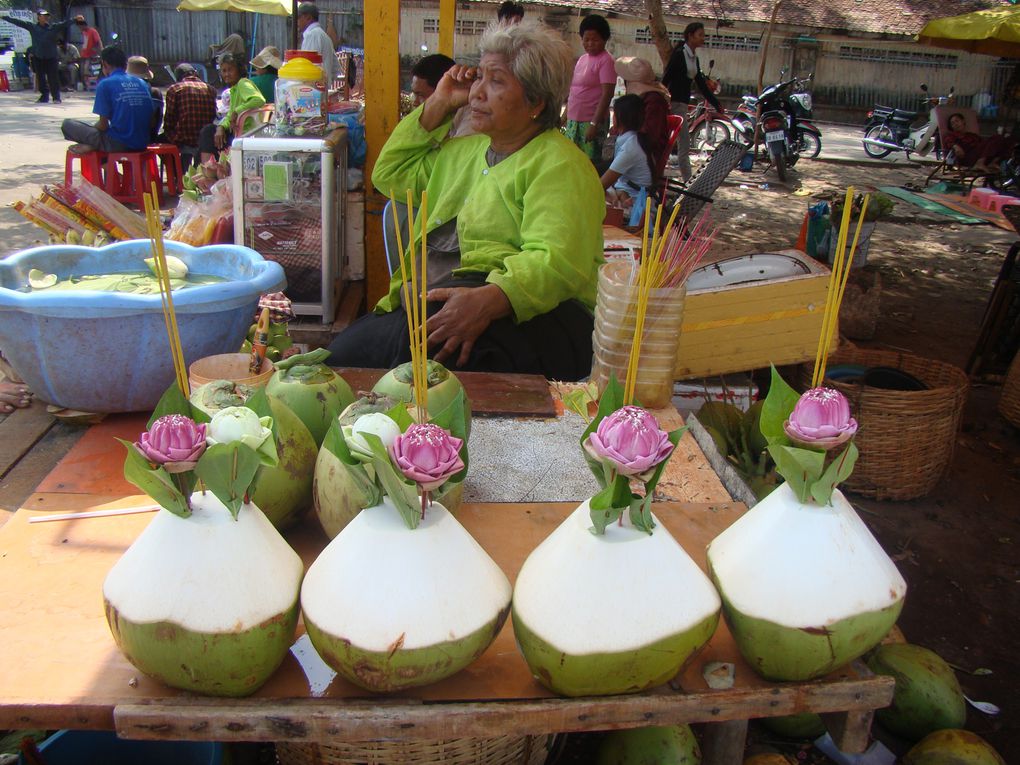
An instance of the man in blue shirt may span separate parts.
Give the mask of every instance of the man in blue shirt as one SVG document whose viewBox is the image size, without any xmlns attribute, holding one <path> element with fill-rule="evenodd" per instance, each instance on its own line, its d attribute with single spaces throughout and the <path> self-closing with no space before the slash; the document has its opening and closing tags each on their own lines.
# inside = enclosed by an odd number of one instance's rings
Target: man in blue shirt
<svg viewBox="0 0 1020 765">
<path fill-rule="evenodd" d="M 149 142 L 153 104 L 148 85 L 140 78 L 126 74 L 127 56 L 120 48 L 109 46 L 102 50 L 100 56 L 102 69 L 105 76 L 97 86 L 93 110 L 100 118 L 94 125 L 80 120 L 65 119 L 62 124 L 62 134 L 67 139 L 78 143 L 72 150 L 82 153 L 94 150 L 109 151 L 143 151 Z"/>
<path fill-rule="evenodd" d="M 51 24 L 49 20 L 49 12 L 41 8 L 37 13 L 37 22 L 33 23 L 11 16 L 2 17 L 5 21 L 29 31 L 32 44 L 32 51 L 36 66 L 37 83 L 40 95 L 37 101 L 41 103 L 48 103 L 51 95 L 55 103 L 61 103 L 59 72 L 59 55 L 57 47 L 57 39 L 64 36 L 73 19 L 69 19 Z"/>
</svg>

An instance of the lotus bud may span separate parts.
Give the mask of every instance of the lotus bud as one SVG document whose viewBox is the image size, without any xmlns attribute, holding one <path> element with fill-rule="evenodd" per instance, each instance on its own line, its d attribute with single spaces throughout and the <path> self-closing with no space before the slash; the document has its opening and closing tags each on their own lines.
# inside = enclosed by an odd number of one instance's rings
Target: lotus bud
<svg viewBox="0 0 1020 765">
<path fill-rule="evenodd" d="M 190 418 L 177 414 L 172 414 L 157 419 L 147 432 L 142 433 L 135 446 L 147 460 L 158 465 L 162 465 L 168 472 L 175 473 L 193 469 L 206 448 L 206 424 L 198 424 Z"/>
<path fill-rule="evenodd" d="M 228 407 L 216 413 L 212 418 L 207 431 L 207 441 L 210 445 L 238 441 L 256 451 L 272 436 L 271 426 L 273 418 L 267 417 L 261 418 L 252 410 L 246 407 Z"/>
<path fill-rule="evenodd" d="M 188 267 L 182 260 L 175 256 L 167 255 L 165 258 L 167 266 L 167 270 L 171 279 L 185 279 L 189 271 Z M 159 276 L 158 266 L 155 258 L 147 258 L 143 260 L 150 269 L 154 275 Z"/>
<path fill-rule="evenodd" d="M 809 390 L 801 396 L 784 425 L 784 431 L 789 438 L 798 445 L 809 448 L 828 450 L 840 445 L 851 439 L 858 429 L 857 421 L 851 416 L 849 403 L 845 396 L 837 390 L 823 387 L 818 387 Z"/>
<path fill-rule="evenodd" d="M 667 433 L 660 429 L 654 416 L 642 408 L 634 406 L 624 406 L 603 419 L 595 431 L 590 434 L 584 445 L 587 452 L 597 460 L 608 465 L 622 475 L 642 477 L 670 456 L 673 446 Z"/>
<path fill-rule="evenodd" d="M 436 489 L 452 476 L 464 469 L 464 464 L 459 455 L 463 440 L 450 435 L 445 429 L 433 424 L 411 424 L 405 433 L 396 437 L 389 448 L 389 452 L 399 470 L 408 478 L 418 483 L 423 491 L 427 492 Z"/>
<path fill-rule="evenodd" d="M 352 426 L 341 426 L 344 438 L 353 456 L 361 461 L 370 462 L 373 456 L 371 449 L 362 434 L 369 433 L 377 436 L 388 451 L 396 438 L 400 435 L 400 429 L 396 422 L 386 414 L 377 412 L 361 415 Z"/>
</svg>

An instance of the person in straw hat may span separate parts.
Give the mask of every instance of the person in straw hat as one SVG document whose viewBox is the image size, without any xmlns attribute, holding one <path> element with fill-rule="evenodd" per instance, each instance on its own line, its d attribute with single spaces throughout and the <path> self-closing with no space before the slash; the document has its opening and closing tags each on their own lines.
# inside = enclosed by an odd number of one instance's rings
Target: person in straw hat
<svg viewBox="0 0 1020 765">
<path fill-rule="evenodd" d="M 250 62 L 256 73 L 249 78 L 259 89 L 267 103 L 273 103 L 275 99 L 275 85 L 278 78 L 278 71 L 282 65 L 279 48 L 272 46 L 265 46 Z"/>
<path fill-rule="evenodd" d="M 616 59 L 615 66 L 616 73 L 625 81 L 626 93 L 639 96 L 644 103 L 644 118 L 640 130 L 647 138 L 648 150 L 657 161 L 661 157 L 667 146 L 669 134 L 667 117 L 670 111 L 669 90 L 657 81 L 650 63 L 641 57 L 624 56 Z"/>
<path fill-rule="evenodd" d="M 152 86 L 153 74 L 146 57 L 138 55 L 128 57 L 127 74 L 140 78 L 147 84 L 152 102 L 152 113 L 150 127 L 150 142 L 157 143 L 164 112 L 164 97 L 160 90 Z"/>
</svg>

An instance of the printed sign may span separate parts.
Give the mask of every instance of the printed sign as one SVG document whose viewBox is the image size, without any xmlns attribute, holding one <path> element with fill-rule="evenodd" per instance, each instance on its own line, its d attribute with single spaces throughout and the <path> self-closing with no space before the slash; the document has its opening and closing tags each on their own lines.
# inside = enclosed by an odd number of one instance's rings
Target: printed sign
<svg viewBox="0 0 1020 765">
<path fill-rule="evenodd" d="M 6 21 L 0 20 L 0 43 L 11 41 L 15 52 L 25 52 L 31 44 L 31 38 L 29 32 Z M 33 23 L 36 19 L 35 13 L 30 10 L 4 10 L 2 15 L 15 17 Z"/>
</svg>

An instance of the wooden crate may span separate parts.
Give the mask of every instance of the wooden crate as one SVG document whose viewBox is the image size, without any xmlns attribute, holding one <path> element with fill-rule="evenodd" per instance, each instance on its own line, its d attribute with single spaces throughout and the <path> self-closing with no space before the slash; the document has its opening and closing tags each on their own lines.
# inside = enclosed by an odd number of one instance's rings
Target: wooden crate
<svg viewBox="0 0 1020 765">
<path fill-rule="evenodd" d="M 796 258 L 809 268 L 808 274 L 754 283 L 688 291 L 675 371 L 676 379 L 704 377 L 776 365 L 814 361 L 820 333 L 830 271 L 826 266 L 795 250 L 777 251 Z M 838 325 L 832 328 L 838 338 Z"/>
</svg>

